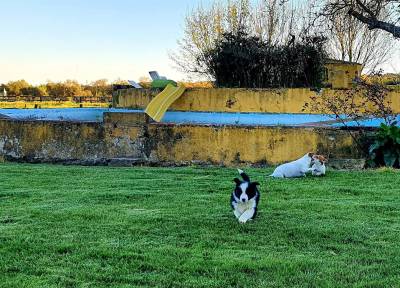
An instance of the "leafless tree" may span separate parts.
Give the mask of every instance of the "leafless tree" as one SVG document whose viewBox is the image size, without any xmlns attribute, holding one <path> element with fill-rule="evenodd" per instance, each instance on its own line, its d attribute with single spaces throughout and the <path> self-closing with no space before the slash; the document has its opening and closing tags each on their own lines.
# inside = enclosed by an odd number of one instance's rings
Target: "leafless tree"
<svg viewBox="0 0 400 288">
<path fill-rule="evenodd" d="M 328 0 L 322 12 L 325 16 L 334 17 L 343 14 L 348 14 L 367 26 L 369 30 L 374 30 L 379 29 L 387 32 L 391 34 L 396 38 L 400 38 L 400 27 L 399 23 L 400 17 L 400 0 Z"/>
<path fill-rule="evenodd" d="M 199 6 L 186 16 L 184 35 L 182 39 L 178 41 L 178 51 L 170 55 L 178 69 L 190 75 L 208 76 L 205 64 L 206 59 L 205 56 L 206 52 L 212 49 L 224 33 L 236 33 L 240 30 L 244 31 L 251 35 L 259 37 L 272 45 L 281 44 L 286 42 L 300 30 L 295 24 L 296 16 L 296 12 L 290 3 L 280 0 L 261 0 L 254 4 L 247 0 L 231 0 L 224 3 L 215 1 L 210 7 Z"/>
<path fill-rule="evenodd" d="M 292 6 L 288 3 L 284 3 L 280 0 L 263 0 L 256 4 L 252 12 L 251 23 L 251 29 L 254 35 L 258 36 L 262 40 L 271 45 L 275 45 L 282 44 L 288 41 L 290 35 L 295 35 L 298 31 L 296 20 L 296 13 Z"/>
<path fill-rule="evenodd" d="M 353 62 L 357 62 L 363 65 L 363 67 L 367 72 L 375 70 L 377 66 L 386 62 L 390 57 L 393 51 L 394 43 L 394 38 L 389 34 L 381 30 L 371 30 L 357 19 L 342 11 L 342 12 L 336 14 L 335 17 L 324 17 L 325 34 L 328 40 L 327 43 L 327 51 L 332 58 Z M 382 19 L 385 19 L 382 15 Z"/>
<path fill-rule="evenodd" d="M 339 59 L 344 61 L 357 62 L 362 64 L 365 72 L 369 73 L 375 70 L 377 66 L 386 62 L 391 56 L 396 43 L 392 35 L 382 30 L 376 29 L 371 29 L 356 18 L 349 14 L 349 9 L 345 9 L 343 5 L 347 3 L 354 3 L 354 0 L 308 0 L 302 11 L 301 10 L 303 31 L 306 30 L 313 35 L 318 34 L 322 34 L 327 38 L 326 49 L 330 57 L 335 59 Z M 393 22 L 396 14 L 394 9 L 393 0 L 391 5 L 385 5 L 379 8 L 379 17 L 382 21 Z M 381 2 L 379 1 L 363 1 L 366 2 Z"/>
<path fill-rule="evenodd" d="M 327 50 L 332 58 L 361 63 L 367 72 L 373 71 L 380 64 L 384 63 L 392 54 L 393 42 L 393 36 L 398 37 L 396 29 L 400 13 L 400 0 L 304 0 L 302 5 L 292 0 L 260 0 L 256 3 L 248 0 L 234 0 L 220 1 L 216 0 L 211 6 L 199 6 L 186 16 L 185 20 L 184 37 L 178 41 L 178 50 L 170 55 L 177 68 L 188 75 L 207 76 L 206 63 L 206 52 L 212 49 L 224 33 L 235 33 L 242 29 L 250 35 L 257 36 L 271 45 L 285 44 L 297 38 L 309 35 L 325 35 L 327 39 Z M 359 15 L 367 17 L 369 22 L 365 26 L 365 21 L 361 21 Z M 380 28 L 381 23 L 385 23 L 393 30 Z M 390 30 L 391 34 L 383 32 Z"/>
</svg>

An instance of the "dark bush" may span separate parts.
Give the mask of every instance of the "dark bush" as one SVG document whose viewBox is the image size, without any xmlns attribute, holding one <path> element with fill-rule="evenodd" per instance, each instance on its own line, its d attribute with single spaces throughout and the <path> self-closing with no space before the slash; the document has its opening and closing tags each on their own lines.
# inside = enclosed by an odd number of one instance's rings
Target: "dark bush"
<svg viewBox="0 0 400 288">
<path fill-rule="evenodd" d="M 215 47 L 206 54 L 208 73 L 214 77 L 217 87 L 265 88 L 284 87 L 314 87 L 318 88 L 322 86 L 325 54 L 323 48 L 323 39 L 319 37 L 308 38 L 300 42 L 293 42 L 284 46 L 271 46 L 263 42 L 257 37 L 250 36 L 243 32 L 235 34 L 229 33 L 225 35 Z"/>
<path fill-rule="evenodd" d="M 374 142 L 369 148 L 369 155 L 371 160 L 369 164 L 374 167 L 378 166 L 385 166 L 389 167 L 400 168 L 400 127 L 396 126 L 397 122 L 395 122 L 391 125 L 381 124 L 379 129 L 374 138 Z"/>
</svg>

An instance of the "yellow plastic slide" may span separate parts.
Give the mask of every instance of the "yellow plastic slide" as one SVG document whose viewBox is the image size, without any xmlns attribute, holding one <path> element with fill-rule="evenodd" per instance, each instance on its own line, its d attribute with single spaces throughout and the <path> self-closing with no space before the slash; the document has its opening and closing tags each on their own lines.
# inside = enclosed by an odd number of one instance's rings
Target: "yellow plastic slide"
<svg viewBox="0 0 400 288">
<path fill-rule="evenodd" d="M 172 104 L 175 101 L 184 93 L 186 88 L 184 86 L 180 86 L 176 87 L 169 83 L 162 92 L 155 96 L 155 98 L 150 102 L 146 108 L 145 113 L 151 117 L 151 118 L 157 122 L 160 122 L 164 115 L 167 110 Z"/>
</svg>

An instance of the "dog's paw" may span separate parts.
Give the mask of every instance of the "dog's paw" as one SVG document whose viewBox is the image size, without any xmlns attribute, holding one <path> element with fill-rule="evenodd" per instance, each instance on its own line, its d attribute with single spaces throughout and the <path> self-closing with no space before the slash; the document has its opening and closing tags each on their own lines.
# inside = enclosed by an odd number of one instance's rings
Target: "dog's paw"
<svg viewBox="0 0 400 288">
<path fill-rule="evenodd" d="M 243 224 L 247 222 L 247 220 L 245 219 L 239 219 L 239 223 Z"/>
</svg>

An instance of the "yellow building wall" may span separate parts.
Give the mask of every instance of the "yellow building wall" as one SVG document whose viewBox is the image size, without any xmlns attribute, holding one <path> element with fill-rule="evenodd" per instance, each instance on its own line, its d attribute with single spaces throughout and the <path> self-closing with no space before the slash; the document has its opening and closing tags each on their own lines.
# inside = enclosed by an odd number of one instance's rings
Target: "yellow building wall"
<svg viewBox="0 0 400 288">
<path fill-rule="evenodd" d="M 330 64 L 325 65 L 328 71 L 328 76 L 327 83 L 331 84 L 333 89 L 346 89 L 351 87 L 354 78 L 362 76 L 361 75 L 362 66 L 359 64 L 353 63 L 355 64 L 347 64 L 334 63 Z"/>
</svg>

